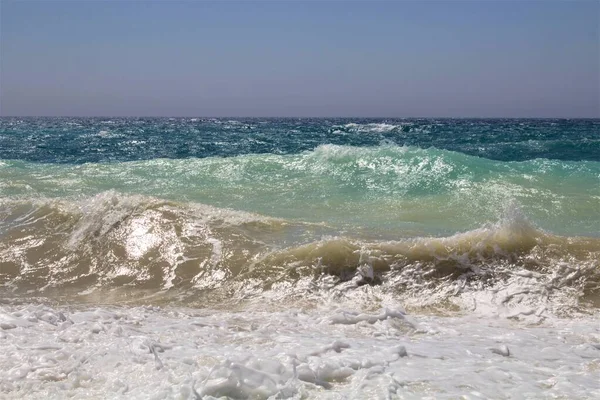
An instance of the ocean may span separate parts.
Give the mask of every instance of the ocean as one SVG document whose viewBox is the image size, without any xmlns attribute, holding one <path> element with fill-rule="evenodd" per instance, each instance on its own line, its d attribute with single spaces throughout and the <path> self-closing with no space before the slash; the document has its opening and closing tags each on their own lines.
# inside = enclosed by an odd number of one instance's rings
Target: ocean
<svg viewBox="0 0 600 400">
<path fill-rule="evenodd" d="M 506 119 L 30 118 L 0 118 L 0 371 L 0 398 L 244 399 L 457 399 L 600 398 L 600 119 Z"/>
</svg>

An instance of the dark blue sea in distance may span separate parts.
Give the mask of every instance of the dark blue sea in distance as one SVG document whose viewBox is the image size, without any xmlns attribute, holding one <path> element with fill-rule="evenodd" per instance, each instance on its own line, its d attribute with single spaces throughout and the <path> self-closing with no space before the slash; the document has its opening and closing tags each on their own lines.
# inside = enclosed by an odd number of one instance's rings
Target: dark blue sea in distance
<svg viewBox="0 0 600 400">
<path fill-rule="evenodd" d="M 0 159 L 6 159 L 50 163 L 85 163 L 130 161 L 163 158 L 177 159 L 182 158 L 228 157 L 249 154 L 292 154 L 313 150 L 320 145 L 328 144 L 359 147 L 371 147 L 386 144 L 417 147 L 425 149 L 432 147 L 500 161 L 523 161 L 541 158 L 574 161 L 600 161 L 600 120 L 594 119 L 367 119 L 259 119 L 155 118 L 1 118 L 0 123 Z"/>
</svg>

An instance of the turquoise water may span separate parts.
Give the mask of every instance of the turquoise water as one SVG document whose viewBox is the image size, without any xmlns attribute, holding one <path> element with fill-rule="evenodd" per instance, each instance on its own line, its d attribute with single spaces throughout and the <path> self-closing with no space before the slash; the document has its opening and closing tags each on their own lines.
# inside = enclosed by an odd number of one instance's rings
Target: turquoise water
<svg viewBox="0 0 600 400">
<path fill-rule="evenodd" d="M 200 203 L 261 214 L 266 216 L 315 223 L 323 223 L 346 232 L 356 230 L 392 239 L 398 236 L 425 235 L 445 235 L 477 227 L 486 222 L 496 221 L 509 206 L 517 206 L 540 227 L 564 235 L 597 235 L 600 227 L 600 162 L 588 161 L 577 162 L 540 159 L 517 162 L 501 162 L 445 150 L 386 145 L 371 147 L 322 145 L 313 150 L 290 155 L 256 154 L 231 157 L 214 157 L 187 159 L 158 159 L 116 163 L 44 164 L 21 161 L 4 161 L 0 168 L 3 182 L 0 191 L 4 199 L 51 198 L 80 199 L 113 189 L 122 194 L 143 195 L 180 202 Z"/>
</svg>

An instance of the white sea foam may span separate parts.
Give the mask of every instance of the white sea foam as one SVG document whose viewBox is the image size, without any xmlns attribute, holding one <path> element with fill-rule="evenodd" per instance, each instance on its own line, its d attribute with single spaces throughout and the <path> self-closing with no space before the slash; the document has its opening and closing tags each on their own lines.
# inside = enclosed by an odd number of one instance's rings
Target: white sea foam
<svg viewBox="0 0 600 400">
<path fill-rule="evenodd" d="M 354 132 L 375 133 L 379 133 L 390 132 L 398 129 L 402 129 L 403 126 L 406 126 L 410 124 L 399 124 L 377 123 L 360 124 L 356 123 L 348 123 L 344 125 L 333 126 L 333 133 L 342 133 L 347 131 Z"/>
<path fill-rule="evenodd" d="M 600 329 L 595 318 L 564 320 L 556 319 L 532 326 L 510 321 L 469 316 L 455 317 L 407 316 L 397 308 L 376 312 L 322 307 L 314 310 L 282 308 L 275 312 L 248 309 L 236 311 L 144 307 L 52 308 L 37 305 L 15 306 L 0 306 L 0 388 L 1 397 L 7 399 L 65 398 L 180 399 L 213 398 L 377 398 L 524 398 L 556 397 L 590 399 L 600 398 Z"/>
<path fill-rule="evenodd" d="M 123 135 L 118 133 L 113 132 L 109 130 L 101 130 L 95 135 L 97 136 L 105 139 L 112 138 L 119 138 L 123 137 Z"/>
<path fill-rule="evenodd" d="M 347 130 L 362 132 L 378 132 L 376 133 L 388 132 L 402 127 L 402 125 L 398 125 L 383 123 L 373 123 L 365 124 L 349 123 L 341 126 Z"/>
<path fill-rule="evenodd" d="M 384 123 L 369 123 L 365 124 L 349 123 L 342 125 L 333 125 L 331 132 L 335 134 L 346 134 L 347 132 L 370 133 L 383 133 L 397 131 L 402 131 L 410 133 L 430 133 L 433 126 L 430 124 L 420 125 L 410 122 L 405 122 L 394 124 Z"/>
</svg>

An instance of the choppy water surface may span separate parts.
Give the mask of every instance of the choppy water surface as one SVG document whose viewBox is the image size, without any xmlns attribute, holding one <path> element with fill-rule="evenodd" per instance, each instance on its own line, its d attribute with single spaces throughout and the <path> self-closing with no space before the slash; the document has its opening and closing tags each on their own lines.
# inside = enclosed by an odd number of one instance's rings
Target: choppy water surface
<svg viewBox="0 0 600 400">
<path fill-rule="evenodd" d="M 600 396 L 600 326 L 597 319 L 600 305 L 600 120 L 471 120 L 153 119 L 1 118 L 0 123 L 0 302 L 0 368 L 9 372 L 0 379 L 0 393 L 9 398 L 29 397 L 158 398 L 349 398 L 522 398 L 564 397 L 593 398 Z"/>
</svg>

